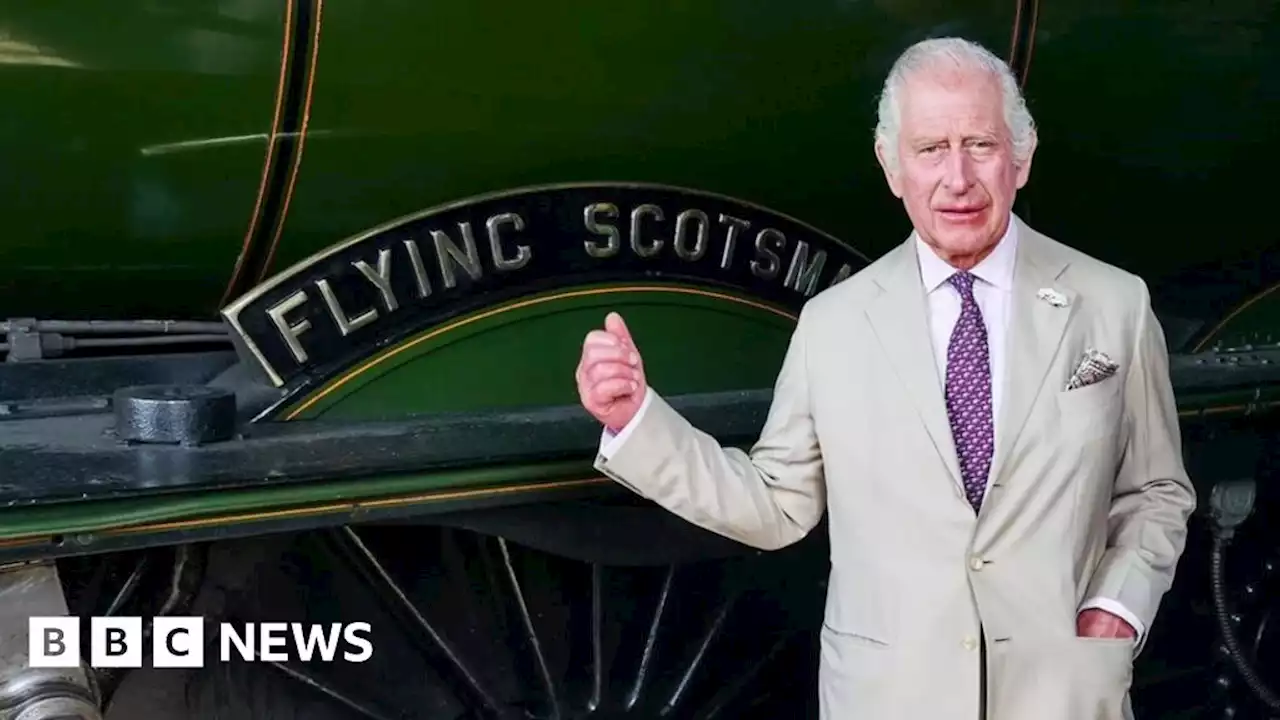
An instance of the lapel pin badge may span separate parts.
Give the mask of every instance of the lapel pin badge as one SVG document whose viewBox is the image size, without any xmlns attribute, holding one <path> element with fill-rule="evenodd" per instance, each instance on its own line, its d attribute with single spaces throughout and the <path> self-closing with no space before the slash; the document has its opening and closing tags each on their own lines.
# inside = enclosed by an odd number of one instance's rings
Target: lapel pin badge
<svg viewBox="0 0 1280 720">
<path fill-rule="evenodd" d="M 1041 288 L 1037 294 L 1038 299 L 1048 302 L 1052 306 L 1061 308 L 1068 305 L 1068 299 L 1063 293 L 1051 288 Z"/>
</svg>

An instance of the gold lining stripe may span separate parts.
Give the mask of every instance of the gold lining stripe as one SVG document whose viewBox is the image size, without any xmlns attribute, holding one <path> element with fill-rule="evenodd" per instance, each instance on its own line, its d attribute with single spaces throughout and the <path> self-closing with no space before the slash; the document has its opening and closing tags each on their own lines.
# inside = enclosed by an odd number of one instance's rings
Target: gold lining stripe
<svg viewBox="0 0 1280 720">
<path fill-rule="evenodd" d="M 278 80 L 273 115 L 267 142 L 267 148 L 262 168 L 259 189 L 248 227 L 244 237 L 241 250 L 234 265 L 232 274 L 219 305 L 225 305 L 236 286 L 246 260 L 249 254 L 251 242 L 261 218 L 261 212 L 276 149 L 285 91 L 286 81 L 292 48 L 291 38 L 293 29 L 293 0 L 285 0 L 284 31 Z"/>
<path fill-rule="evenodd" d="M 1019 38 L 1019 28 L 1022 9 L 1025 0 L 1014 0 L 1015 10 L 1007 63 L 1012 69 L 1017 59 L 1017 45 Z"/>
<path fill-rule="evenodd" d="M 1025 60 L 1022 63 L 1022 69 L 1021 86 L 1025 89 L 1028 79 L 1034 51 L 1040 4 L 1039 0 L 1032 0 L 1033 3 L 1031 25 L 1028 37 L 1028 46 Z"/>
<path fill-rule="evenodd" d="M 186 520 L 140 524 L 96 531 L 86 531 L 86 533 L 109 537 L 118 537 L 145 533 L 173 531 L 257 521 L 303 517 L 342 512 L 356 512 L 363 509 L 394 507 L 424 503 L 499 496 L 544 490 L 559 490 L 610 484 L 611 480 L 603 477 L 521 484 L 501 487 L 421 493 L 368 500 L 360 500 L 261 512 L 241 513 Z M 51 536 L 40 534 L 0 540 L 0 547 L 13 547 L 47 540 Z"/>
<path fill-rule="evenodd" d="M 292 197 L 299 174 L 306 140 L 308 132 L 319 53 L 324 0 L 316 0 L 312 43 L 311 43 L 306 92 L 302 112 L 293 164 L 285 191 L 278 222 L 264 262 L 260 268 L 257 280 L 260 282 L 269 275 L 271 266 L 285 227 Z"/>
<path fill-rule="evenodd" d="M 793 321 L 797 319 L 796 315 L 767 304 L 724 293 L 690 288 L 663 286 L 626 286 L 622 287 L 570 291 L 542 297 L 531 298 L 496 307 L 452 322 L 431 330 L 395 347 L 389 349 L 333 380 L 322 389 L 309 397 L 285 416 L 285 420 L 294 420 L 303 412 L 337 389 L 376 366 L 421 343 L 470 324 L 508 312 L 549 302 L 577 297 L 634 292 L 662 292 L 700 296 L 734 302 L 770 312 Z"/>
<path fill-rule="evenodd" d="M 1201 352 L 1207 344 L 1211 341 L 1237 316 L 1252 306 L 1274 293 L 1280 289 L 1280 281 L 1245 300 L 1230 312 L 1218 323 L 1212 329 L 1193 349 L 1192 352 Z"/>
<path fill-rule="evenodd" d="M 1179 411 L 1178 417 L 1191 417 L 1207 415 L 1213 415 L 1231 412 L 1248 412 L 1251 408 L 1258 409 L 1266 409 L 1280 407 L 1280 400 L 1272 401 L 1215 406 L 1199 409 Z"/>
<path fill-rule="evenodd" d="M 540 490 L 555 490 L 604 484 L 610 482 L 605 478 L 593 478 L 523 484 L 492 488 L 431 492 L 361 501 L 360 500 L 322 505 L 181 521 L 175 521 L 134 526 L 107 531 L 101 534 L 116 536 L 158 531 L 182 530 L 221 524 L 299 517 L 345 511 L 354 512 L 368 508 L 384 508 L 423 503 L 507 495 Z"/>
</svg>

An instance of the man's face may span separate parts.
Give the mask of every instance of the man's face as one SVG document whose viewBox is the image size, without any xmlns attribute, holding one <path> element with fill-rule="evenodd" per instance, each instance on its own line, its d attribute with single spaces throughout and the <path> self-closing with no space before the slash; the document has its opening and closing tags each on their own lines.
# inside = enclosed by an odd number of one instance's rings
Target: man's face
<svg viewBox="0 0 1280 720">
<path fill-rule="evenodd" d="M 1001 90 L 997 77 L 979 70 L 942 65 L 913 72 L 900 93 L 900 125 L 897 170 L 889 168 L 882 147 L 875 148 L 894 195 L 902 199 L 913 225 L 921 239 L 952 265 L 965 270 L 975 265 L 988 255 L 1005 233 L 1016 191 L 1024 186 L 1029 176 L 1030 156 L 1019 166 L 1015 164 L 1010 133 L 1004 121 Z"/>
</svg>

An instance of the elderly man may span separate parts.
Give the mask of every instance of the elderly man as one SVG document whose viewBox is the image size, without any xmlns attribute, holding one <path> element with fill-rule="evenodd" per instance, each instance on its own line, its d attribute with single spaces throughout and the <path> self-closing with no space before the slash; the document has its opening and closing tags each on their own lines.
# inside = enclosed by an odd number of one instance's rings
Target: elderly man
<svg viewBox="0 0 1280 720">
<path fill-rule="evenodd" d="M 884 85 L 874 148 L 891 190 L 903 202 L 914 229 L 910 238 L 866 269 L 807 302 L 794 332 L 761 436 L 749 453 L 725 447 L 692 426 L 646 384 L 639 348 L 616 313 L 587 337 L 576 375 L 582 404 L 606 426 L 597 466 L 602 472 L 691 522 L 758 548 L 778 548 L 803 538 L 829 510 L 832 569 L 821 644 L 820 698 L 823 717 L 832 720 L 1116 720 L 1132 717 L 1128 696 L 1134 659 L 1172 581 L 1196 498 L 1181 461 L 1179 430 L 1164 341 L 1144 281 L 1039 234 L 1011 213 L 1016 191 L 1026 184 L 1036 142 L 1035 127 L 1008 66 L 980 46 L 958 39 L 934 39 L 912 46 L 897 60 Z"/>
</svg>

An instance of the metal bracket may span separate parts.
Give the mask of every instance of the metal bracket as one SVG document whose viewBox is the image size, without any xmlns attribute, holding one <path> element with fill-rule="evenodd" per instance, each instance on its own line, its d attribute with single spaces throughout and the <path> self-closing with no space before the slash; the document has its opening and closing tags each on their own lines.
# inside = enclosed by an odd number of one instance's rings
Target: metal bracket
<svg viewBox="0 0 1280 720">
<path fill-rule="evenodd" d="M 6 360 L 10 362 L 20 362 L 44 359 L 41 334 L 34 318 L 8 319 L 5 336 L 8 353 Z"/>
</svg>

